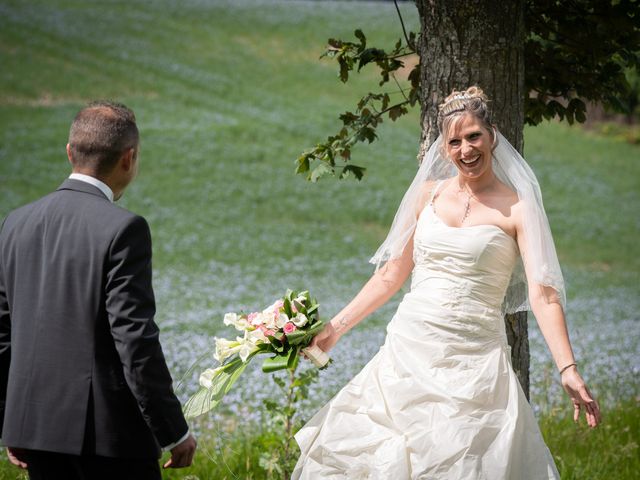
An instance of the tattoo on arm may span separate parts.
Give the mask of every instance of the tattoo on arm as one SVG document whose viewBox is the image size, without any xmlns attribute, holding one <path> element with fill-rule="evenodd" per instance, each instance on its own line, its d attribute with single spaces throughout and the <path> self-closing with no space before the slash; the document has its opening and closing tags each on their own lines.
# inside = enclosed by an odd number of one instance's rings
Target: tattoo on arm
<svg viewBox="0 0 640 480">
<path fill-rule="evenodd" d="M 338 320 L 338 326 L 335 330 L 339 333 L 347 329 L 349 325 L 348 321 L 348 317 L 345 315 Z"/>
</svg>

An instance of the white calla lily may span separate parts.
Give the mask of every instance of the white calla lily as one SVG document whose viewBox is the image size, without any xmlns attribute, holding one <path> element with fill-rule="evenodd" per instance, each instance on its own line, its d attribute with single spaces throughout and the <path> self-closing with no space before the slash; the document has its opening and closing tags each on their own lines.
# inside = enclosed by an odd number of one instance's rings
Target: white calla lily
<svg viewBox="0 0 640 480">
<path fill-rule="evenodd" d="M 262 343 L 269 343 L 268 339 L 265 335 L 262 330 L 258 329 L 253 330 L 244 332 L 246 333 L 244 338 L 245 342 L 249 342 L 255 345 L 258 345 Z"/>
<path fill-rule="evenodd" d="M 214 356 L 216 360 L 222 363 L 226 359 L 234 354 L 239 352 L 242 343 L 242 339 L 238 337 L 235 341 L 230 340 L 222 338 L 215 338 L 216 350 Z"/>
<path fill-rule="evenodd" d="M 213 379 L 217 376 L 224 367 L 220 367 L 213 369 L 207 369 L 200 374 L 199 380 L 199 384 L 203 387 L 208 389 L 212 387 L 213 383 Z"/>
<path fill-rule="evenodd" d="M 223 322 L 226 326 L 233 325 L 238 331 L 244 331 L 250 325 L 247 319 L 232 312 L 225 314 Z"/>
<path fill-rule="evenodd" d="M 297 327 L 301 327 L 305 325 L 308 321 L 308 319 L 304 314 L 300 313 L 298 313 L 295 317 L 291 319 L 292 323 Z"/>
<path fill-rule="evenodd" d="M 249 356 L 258 349 L 257 345 L 253 343 L 250 341 L 244 341 L 241 346 L 239 352 L 238 351 L 239 356 L 243 362 L 246 362 Z"/>
</svg>

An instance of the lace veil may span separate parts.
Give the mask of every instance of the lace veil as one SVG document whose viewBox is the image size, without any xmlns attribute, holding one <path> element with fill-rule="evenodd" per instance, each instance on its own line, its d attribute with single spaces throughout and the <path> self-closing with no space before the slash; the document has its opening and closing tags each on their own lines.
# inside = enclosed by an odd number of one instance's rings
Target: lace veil
<svg viewBox="0 0 640 480">
<path fill-rule="evenodd" d="M 492 162 L 493 170 L 498 179 L 515 191 L 524 207 L 523 213 L 524 229 L 531 264 L 529 282 L 554 288 L 561 305 L 565 307 L 566 299 L 564 283 L 547 217 L 544 209 L 539 184 L 533 172 L 524 159 L 502 134 L 497 132 L 497 144 L 494 149 Z M 369 261 L 379 268 L 384 262 L 400 257 L 404 249 L 414 232 L 418 215 L 426 200 L 423 196 L 425 182 L 442 180 L 456 176 L 456 169 L 445 157 L 441 134 L 428 150 L 414 179 L 404 196 L 398 209 L 387 237 Z M 527 279 L 521 257 L 515 266 L 502 308 L 504 313 L 512 313 L 529 310 Z"/>
</svg>

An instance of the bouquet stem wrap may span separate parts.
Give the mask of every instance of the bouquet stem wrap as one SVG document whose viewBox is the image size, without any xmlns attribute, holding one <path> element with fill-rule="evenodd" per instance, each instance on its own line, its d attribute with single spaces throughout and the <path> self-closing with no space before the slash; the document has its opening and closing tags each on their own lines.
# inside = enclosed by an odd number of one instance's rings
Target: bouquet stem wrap
<svg viewBox="0 0 640 480">
<path fill-rule="evenodd" d="M 330 358 L 327 353 L 320 349 L 318 346 L 314 345 L 315 346 L 306 347 L 301 350 L 317 368 L 322 368 L 326 366 L 330 360 Z"/>
</svg>

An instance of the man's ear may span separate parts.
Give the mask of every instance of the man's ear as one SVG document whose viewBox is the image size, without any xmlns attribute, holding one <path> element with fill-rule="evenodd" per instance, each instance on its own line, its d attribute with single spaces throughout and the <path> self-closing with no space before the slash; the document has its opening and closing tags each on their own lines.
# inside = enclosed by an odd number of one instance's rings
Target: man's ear
<svg viewBox="0 0 640 480">
<path fill-rule="evenodd" d="M 69 143 L 67 143 L 66 148 L 67 155 L 68 159 L 72 166 L 73 166 L 73 164 L 71 152 L 71 147 Z"/>
<path fill-rule="evenodd" d="M 135 158 L 135 148 L 130 148 L 123 153 L 119 161 L 120 164 L 123 170 L 127 172 L 134 168 Z"/>
</svg>

